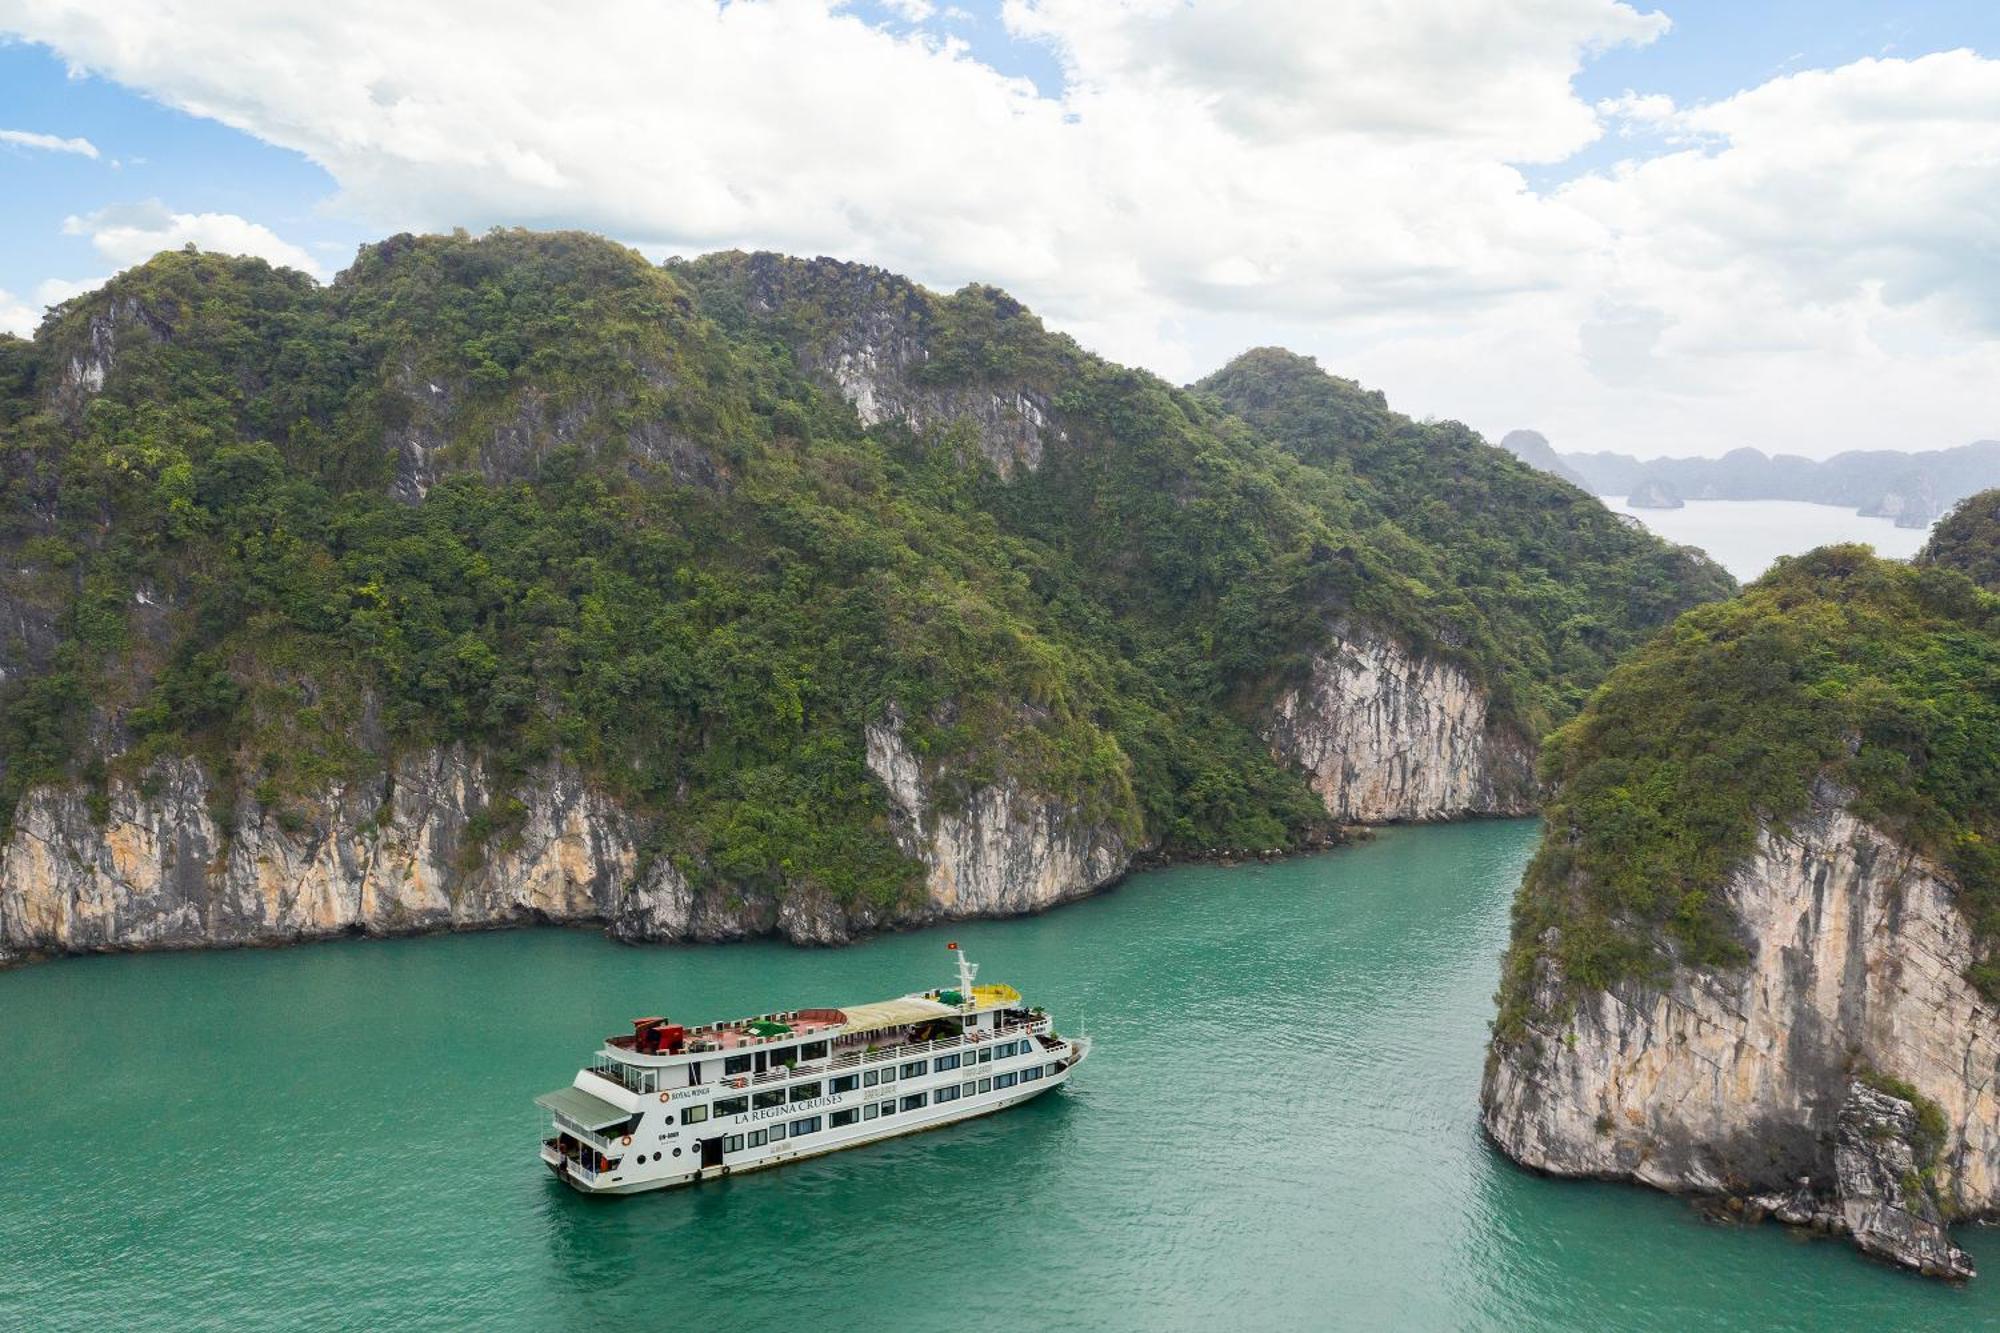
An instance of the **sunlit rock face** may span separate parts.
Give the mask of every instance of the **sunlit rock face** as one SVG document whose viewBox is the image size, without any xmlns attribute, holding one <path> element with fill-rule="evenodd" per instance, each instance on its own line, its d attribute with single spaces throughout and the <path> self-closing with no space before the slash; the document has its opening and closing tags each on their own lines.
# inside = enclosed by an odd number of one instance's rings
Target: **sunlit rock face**
<svg viewBox="0 0 2000 1333">
<path fill-rule="evenodd" d="M 1625 982 L 1603 991 L 1577 991 L 1546 955 L 1539 963 L 1527 1035 L 1494 1044 L 1482 1093 L 1483 1122 L 1494 1142 L 1517 1161 L 1554 1174 L 1628 1179 L 1675 1191 L 1766 1196 L 1764 1206 L 1790 1221 L 1817 1218 L 1894 1261 L 1958 1277 L 1938 1219 L 2000 1212 L 2000 1015 L 1964 977 L 1976 955 L 1972 931 L 1939 869 L 1852 815 L 1839 792 L 1822 786 L 1808 815 L 1787 831 L 1768 829 L 1726 889 L 1752 954 L 1747 964 L 1729 970 L 1676 969 L 1664 986 Z M 1943 1139 L 1929 1168 L 1921 1189 L 1884 1186 L 1889 1136 L 1909 1140 L 1906 1124 L 1916 1107 L 1856 1083 L 1861 1072 L 1900 1081 L 1943 1113 Z M 1856 1117 L 1886 1126 L 1864 1155 Z"/>
<path fill-rule="evenodd" d="M 1459 667 L 1413 654 L 1391 638 L 1363 626 L 1339 624 L 1314 660 L 1308 682 L 1279 695 L 1264 733 L 1275 755 L 1304 769 L 1331 816 L 1347 823 L 1438 820 L 1473 815 L 1532 814 L 1537 799 L 1533 748 L 1511 729 L 1490 722 L 1487 694 Z"/>
<path fill-rule="evenodd" d="M 893 720 L 868 730 L 869 766 L 882 778 L 904 848 L 923 868 L 923 891 L 895 905 L 838 903 L 804 888 L 781 896 L 718 883 L 696 888 L 666 855 L 646 856 L 643 824 L 568 764 L 548 763 L 502 791 L 485 759 L 456 746 L 407 758 L 382 777 L 329 789 L 303 807 L 263 810 L 247 791 L 220 803 L 209 775 L 193 760 L 161 760 L 137 782 L 114 780 L 98 810 L 82 789 L 47 786 L 24 797 L 0 861 L 0 958 L 112 950 L 280 943 L 352 933 L 397 933 L 538 923 L 598 923 L 629 940 L 719 940 L 774 933 L 802 943 L 839 943 L 861 932 L 951 917 L 1009 915 L 1035 911 L 1098 890 L 1124 874 L 1132 853 L 1117 830 L 1090 823 L 1064 803 L 1005 782 L 977 791 L 959 810 L 938 810 Z"/>
<path fill-rule="evenodd" d="M 894 808 L 896 836 L 905 851 L 925 865 L 925 914 L 948 917 L 1003 916 L 1034 912 L 1094 892 L 1123 876 L 1134 852 L 1118 829 L 1089 818 L 1072 803 L 1029 791 L 1010 779 L 979 788 L 956 809 L 940 809 L 920 764 L 904 742 L 900 719 L 894 714 L 867 729 L 867 765 L 887 789 Z"/>
</svg>

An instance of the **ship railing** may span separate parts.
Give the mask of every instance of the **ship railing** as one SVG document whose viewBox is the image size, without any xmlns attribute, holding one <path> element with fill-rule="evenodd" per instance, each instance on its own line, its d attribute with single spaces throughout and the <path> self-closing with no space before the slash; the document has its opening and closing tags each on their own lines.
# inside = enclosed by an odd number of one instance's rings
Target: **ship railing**
<svg viewBox="0 0 2000 1333">
<path fill-rule="evenodd" d="M 594 1179 L 599 1173 L 584 1162 L 581 1157 L 563 1153 L 557 1140 L 544 1140 L 541 1146 L 543 1160 L 551 1165 L 566 1163 L 569 1172 L 582 1177 Z"/>
<path fill-rule="evenodd" d="M 583 1129 L 580 1125 L 564 1116 L 558 1114 L 553 1117 L 555 1123 L 563 1133 L 608 1155 L 613 1155 L 617 1150 L 612 1141 L 592 1131 Z"/>
<path fill-rule="evenodd" d="M 617 1062 L 607 1060 L 593 1065 L 589 1072 L 625 1087 L 629 1091 L 644 1094 L 654 1090 L 646 1076 L 652 1074 L 652 1070 L 636 1070 Z"/>
<path fill-rule="evenodd" d="M 1051 1020 L 1043 1018 L 994 1030 L 990 1033 L 975 1033 L 923 1042 L 902 1044 L 873 1051 L 853 1051 L 807 1065 L 774 1069 L 751 1075 L 729 1075 L 685 1089 L 675 1090 L 674 1097 L 705 1095 L 719 1086 L 753 1088 L 867 1066 L 917 1059 L 958 1049 L 977 1048 L 1022 1036 L 1041 1036 L 1051 1031 Z"/>
</svg>

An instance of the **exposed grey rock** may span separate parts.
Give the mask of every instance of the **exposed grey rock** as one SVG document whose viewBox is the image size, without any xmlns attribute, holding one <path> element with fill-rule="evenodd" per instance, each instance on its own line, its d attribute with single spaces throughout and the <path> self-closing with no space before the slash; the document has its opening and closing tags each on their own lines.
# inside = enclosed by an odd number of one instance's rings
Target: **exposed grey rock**
<svg viewBox="0 0 2000 1333">
<path fill-rule="evenodd" d="M 229 838 L 216 824 L 210 776 L 190 760 L 160 760 L 139 783 L 113 782 L 104 823 L 94 821 L 81 791 L 46 787 L 28 794 L 17 812 L 13 838 L 0 853 L 0 938 L 14 954 L 283 942 L 353 932 L 388 933 L 545 921 L 607 920 L 647 907 L 656 934 L 696 938 L 714 921 L 713 910 L 689 891 L 669 862 L 655 862 L 641 888 L 649 896 L 629 909 L 625 891 L 637 863 L 638 831 L 623 812 L 566 764 L 547 764 L 512 793 L 523 807 L 518 823 L 480 844 L 472 839 L 472 822 L 496 800 L 495 779 L 482 758 L 454 748 L 408 757 L 390 775 L 327 790 L 307 813 L 267 811 L 239 792 Z"/>
<path fill-rule="evenodd" d="M 1327 646 L 1315 657 L 1308 682 L 1279 696 L 1264 732 L 1275 756 L 1304 768 L 1330 815 L 1341 822 L 1372 823 L 1447 819 L 1469 815 L 1515 815 L 1533 813 L 1537 799 L 1533 747 L 1511 729 L 1490 720 L 1487 694 L 1462 670 L 1448 663 L 1417 656 L 1393 639 L 1363 625 L 1342 621 L 1332 625 Z"/>
<path fill-rule="evenodd" d="M 712 941 L 778 933 L 798 943 L 837 944 L 862 933 L 949 918 L 1030 912 L 1095 891 L 1123 875 L 1132 853 L 1116 830 L 1091 824 L 1069 806 L 1008 782 L 974 792 L 961 810 L 939 811 L 893 720 L 869 730 L 870 760 L 895 800 L 902 845 L 926 867 L 926 893 L 900 905 L 840 904 L 801 887 L 783 897 L 717 884 L 698 890 L 667 855 L 642 856 L 647 829 L 573 767 L 552 761 L 503 792 L 483 757 L 456 747 L 407 756 L 387 775 L 327 790 L 303 812 L 263 810 L 248 792 L 235 793 L 229 836 L 217 825 L 212 778 L 193 760 L 160 760 L 136 783 L 113 781 L 105 821 L 98 823 L 83 792 L 67 786 L 36 789 L 18 807 L 12 839 L 0 852 L 0 962 L 34 954 L 280 943 L 359 932 L 384 934 L 545 922 L 600 923 L 625 940 Z M 475 822 L 501 799 L 519 802 L 518 816 L 479 842 Z"/>
<path fill-rule="evenodd" d="M 1935 1172 L 1934 1198 L 1956 1218 L 2000 1213 L 2000 1014 L 1965 979 L 1976 952 L 1972 931 L 1943 872 L 1850 813 L 1844 793 L 1822 785 L 1807 813 L 1787 831 L 1765 828 L 1753 856 L 1726 884 L 1725 897 L 1743 927 L 1750 961 L 1734 969 L 1676 968 L 1663 986 L 1624 981 L 1605 991 L 1578 993 L 1551 956 L 1558 937 L 1542 940 L 1525 1037 L 1494 1043 L 1482 1090 L 1483 1123 L 1495 1144 L 1524 1164 L 1559 1175 L 1627 1179 L 1674 1191 L 1755 1196 L 1766 1211 L 1817 1215 L 1837 1206 L 1842 1230 L 1868 1230 L 1881 1247 L 1923 1250 L 1925 1240 L 1898 1220 L 1904 1212 L 1928 1221 L 1859 1158 L 1839 1159 L 1852 1117 L 1886 1115 L 1871 1097 L 1852 1100 L 1853 1070 L 1893 1072 L 1941 1109 L 1947 1129 Z M 1801 1176 L 1822 1184 L 1827 1197 L 1809 1205 L 1796 1198 Z M 1938 1272 L 1952 1267 L 1925 1250 Z"/>
<path fill-rule="evenodd" d="M 102 825 L 81 790 L 57 786 L 31 791 L 18 807 L 12 839 L 0 852 L 0 960 L 25 954 L 274 943 L 355 932 L 388 933 L 538 922 L 601 922 L 620 939 L 696 941 L 779 934 L 800 943 L 837 943 L 866 932 L 944 919 L 1031 913 L 1098 891 L 1125 875 L 1140 848 L 1116 825 L 1008 776 L 940 801 L 938 779 L 910 750 L 893 708 L 865 732 L 867 766 L 882 784 L 896 840 L 923 869 L 923 892 L 897 905 L 834 903 L 800 886 L 781 896 L 707 881 L 698 889 L 677 866 L 671 849 L 646 853 L 649 829 L 567 763 L 549 762 L 503 792 L 483 757 L 458 747 L 406 756 L 387 774 L 328 789 L 298 809 L 264 810 L 247 789 L 219 801 L 210 776 L 191 760 L 160 760 L 137 782 L 114 780 Z M 1532 809 L 1532 754 L 1523 741 L 1488 722 L 1486 696 L 1458 669 L 1416 657 L 1378 632 L 1338 625 L 1307 686 L 1280 699 L 1269 730 L 1275 750 L 1309 768 L 1331 814 L 1346 823 L 1522 812 Z M 519 802 L 519 810 L 481 843 L 475 833 L 498 800 Z"/>
<path fill-rule="evenodd" d="M 902 737 L 903 720 L 894 710 L 866 731 L 867 765 L 887 789 L 895 811 L 895 834 L 906 852 L 925 863 L 928 912 L 943 917 L 1015 915 L 1037 911 L 1096 891 L 1122 877 L 1134 853 L 1119 830 L 1090 820 L 1068 802 L 1026 790 L 1010 779 L 977 789 L 957 810 L 939 810 L 927 778 Z"/>
<path fill-rule="evenodd" d="M 1835 1152 L 1837 1194 L 1848 1230 L 1862 1250 L 1931 1276 L 1964 1279 L 1975 1275 L 1971 1258 L 1950 1243 L 1935 1190 L 1922 1174 L 1931 1164 L 1919 1156 L 1918 1110 L 1911 1102 L 1856 1080 L 1850 1082 L 1838 1119 Z"/>
<path fill-rule="evenodd" d="M 416 504 L 447 474 L 472 471 L 491 484 L 535 478 L 552 452 L 571 446 L 589 453 L 620 451 L 629 472 L 638 477 L 660 469 L 677 484 L 719 488 L 727 478 L 711 453 L 655 416 L 643 416 L 619 426 L 627 403 L 621 396 L 604 401 L 588 396 L 560 403 L 532 388 L 517 391 L 512 411 L 474 441 L 458 441 L 459 419 L 465 409 L 466 387 L 450 376 L 424 374 L 406 361 L 395 374 L 396 391 L 388 401 L 385 442 L 398 461 L 389 492 L 401 502 Z M 665 373 L 642 365 L 635 368 L 656 387 Z"/>
<path fill-rule="evenodd" d="M 922 373 L 931 359 L 930 310 L 921 293 L 904 279 L 866 266 L 819 260 L 803 262 L 763 253 L 749 257 L 750 303 L 762 315 L 782 310 L 795 288 L 807 290 L 832 318 L 832 326 L 793 348 L 800 367 L 829 383 L 851 404 L 864 427 L 896 423 L 920 435 L 957 428 L 967 430 L 977 452 L 1003 477 L 1040 468 L 1048 447 L 1069 438 L 1045 392 L 1023 382 L 936 383 Z"/>
</svg>

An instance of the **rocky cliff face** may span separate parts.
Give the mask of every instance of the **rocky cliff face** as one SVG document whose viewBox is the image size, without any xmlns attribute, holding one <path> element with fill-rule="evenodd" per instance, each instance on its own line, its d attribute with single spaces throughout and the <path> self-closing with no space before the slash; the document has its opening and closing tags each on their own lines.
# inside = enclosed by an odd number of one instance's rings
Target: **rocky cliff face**
<svg viewBox="0 0 2000 1333">
<path fill-rule="evenodd" d="M 799 294 L 807 292 L 833 316 L 828 326 L 794 348 L 800 367 L 834 387 L 854 408 L 864 427 L 896 423 L 920 435 L 956 426 L 967 431 L 978 453 L 1003 477 L 1040 468 L 1047 448 L 1068 438 L 1045 391 L 1005 378 L 972 385 L 931 379 L 924 372 L 932 357 L 932 311 L 907 281 L 877 269 L 829 260 L 796 261 L 772 254 L 748 256 L 749 302 L 762 315 L 776 314 Z"/>
<path fill-rule="evenodd" d="M 1725 971 L 1678 970 L 1662 987 L 1625 983 L 1603 992 L 1576 994 L 1547 955 L 1539 962 L 1528 1033 L 1520 1040 L 1496 1041 L 1481 1094 L 1484 1122 L 1495 1143 L 1521 1163 L 1556 1174 L 1628 1179 L 1675 1191 L 1750 1196 L 1783 1219 L 1851 1233 L 1863 1248 L 1924 1271 L 1963 1277 L 1971 1268 L 1944 1238 L 1942 1219 L 2000 1212 L 2000 1016 L 1963 975 L 1975 956 L 1972 933 L 1940 871 L 1851 815 L 1838 792 L 1822 785 L 1807 816 L 1789 832 L 1769 831 L 1726 889 L 1752 954 L 1748 964 Z M 1911 1125 L 1934 1120 L 1935 1144 Z"/>
<path fill-rule="evenodd" d="M 76 789 L 44 788 L 29 794 L 17 812 L 13 837 L 0 854 L 0 948 L 16 954 L 283 942 L 353 932 L 392 932 L 537 921 L 619 920 L 637 910 L 623 892 L 639 866 L 636 832 L 622 813 L 563 765 L 548 765 L 514 793 L 523 810 L 508 832 L 481 842 L 476 829 L 493 818 L 494 777 L 479 758 L 451 749 L 409 759 L 384 778 L 328 791 L 309 814 L 269 812 L 241 799 L 226 838 L 216 819 L 211 781 L 201 767 L 187 760 L 159 762 L 137 786 L 114 781 L 100 822 Z M 718 937 L 745 929 L 695 899 L 670 866 L 659 860 L 645 871 L 633 895 L 653 906 L 647 923 L 662 936 Z"/>
<path fill-rule="evenodd" d="M 897 838 L 905 851 L 926 865 L 926 897 L 932 913 L 949 916 L 1003 916 L 1030 913 L 1097 891 L 1125 874 L 1133 852 L 1116 829 L 1089 821 L 1064 801 L 1026 791 L 1010 780 L 978 789 L 959 810 L 941 810 L 933 799 L 919 763 L 904 742 L 900 720 L 893 712 L 886 720 L 870 727 L 866 733 L 868 766 L 888 790 L 895 809 Z"/>
<path fill-rule="evenodd" d="M 1536 797 L 1533 747 L 1509 728 L 1491 723 L 1486 694 L 1462 669 L 1415 655 L 1394 640 L 1363 626 L 1336 624 L 1326 647 L 1315 657 L 1308 682 L 1279 696 L 1264 734 L 1275 755 L 1303 767 L 1330 814 L 1342 822 L 1359 823 L 1446 819 L 1470 815 L 1520 815 L 1534 812 Z"/>
<path fill-rule="evenodd" d="M 1074 804 L 1007 779 L 941 802 L 893 712 L 866 731 L 867 765 L 884 786 L 900 846 L 923 867 L 923 891 L 905 903 L 882 906 L 692 886 L 666 857 L 645 857 L 646 828 L 570 766 L 552 762 L 503 792 L 482 757 L 456 748 L 407 757 L 387 775 L 326 791 L 305 809 L 263 810 L 247 791 L 218 802 L 209 776 L 193 761 L 161 761 L 138 782 L 114 781 L 100 812 L 78 788 L 39 788 L 21 803 L 11 841 L 0 852 L 0 958 L 106 950 L 268 944 L 354 933 L 392 933 L 544 922 L 601 923 L 623 939 L 700 941 L 778 934 L 799 942 L 836 943 L 866 931 L 952 918 L 1028 914 L 1096 892 L 1123 876 L 1139 848 L 1112 824 L 1087 818 Z M 1487 723 L 1485 695 L 1459 670 L 1419 658 L 1374 631 L 1341 625 L 1305 685 L 1278 700 L 1268 732 L 1275 752 L 1307 767 L 1331 814 L 1348 823 L 1525 813 L 1533 809 L 1532 752 L 1522 740 Z"/>
<path fill-rule="evenodd" d="M 547 922 L 598 923 L 631 940 L 719 940 L 774 933 L 804 943 L 838 943 L 858 932 L 943 918 L 1025 913 L 1094 891 L 1123 874 L 1131 854 L 1116 832 L 1083 824 L 1060 803 L 1006 785 L 978 790 L 962 811 L 938 811 L 919 767 L 892 723 L 869 732 L 869 761 L 893 796 L 905 848 L 927 868 L 924 894 L 888 907 L 833 903 L 801 891 L 784 896 L 692 887 L 666 857 L 643 857 L 644 827 L 568 765 L 551 763 L 502 794 L 483 759 L 456 748 L 407 758 L 385 777 L 327 791 L 308 811 L 269 811 L 239 793 L 227 838 L 218 823 L 211 780 L 198 765 L 186 760 L 157 763 L 137 785 L 114 781 L 100 816 L 79 789 L 43 788 L 25 798 L 0 859 L 0 962 L 37 954 L 280 943 L 352 933 L 395 933 Z"/>
</svg>

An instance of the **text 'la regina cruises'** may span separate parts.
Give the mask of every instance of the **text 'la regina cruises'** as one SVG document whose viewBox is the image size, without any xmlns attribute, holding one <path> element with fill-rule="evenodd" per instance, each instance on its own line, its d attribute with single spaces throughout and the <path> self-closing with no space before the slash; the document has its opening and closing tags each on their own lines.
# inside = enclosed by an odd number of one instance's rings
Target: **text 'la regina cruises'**
<svg viewBox="0 0 2000 1333">
<path fill-rule="evenodd" d="M 553 1134 L 542 1141 L 541 1159 L 566 1183 L 585 1193 L 633 1193 L 758 1168 L 937 1127 L 1015 1105 L 1065 1082 L 1090 1049 L 1089 1038 L 1059 1036 L 1042 1009 L 1025 1007 L 1018 991 L 1005 984 L 974 985 L 977 968 L 952 943 L 959 969 L 958 985 L 840 1008 L 802 1009 L 686 1028 L 659 1017 L 635 1019 L 632 1034 L 611 1036 L 571 1085 L 535 1099 L 553 1118 Z"/>
</svg>

